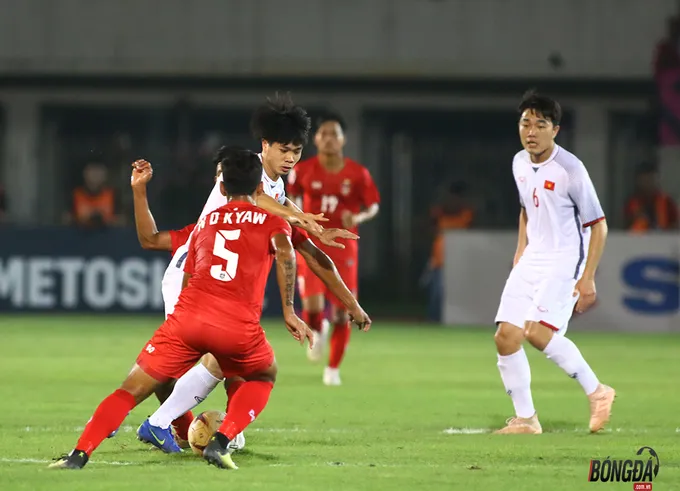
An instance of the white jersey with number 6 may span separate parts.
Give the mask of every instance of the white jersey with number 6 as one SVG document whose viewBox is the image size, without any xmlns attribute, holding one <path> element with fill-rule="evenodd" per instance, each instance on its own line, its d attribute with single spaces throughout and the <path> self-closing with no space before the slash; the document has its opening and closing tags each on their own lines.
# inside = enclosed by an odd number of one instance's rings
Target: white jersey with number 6
<svg viewBox="0 0 680 491">
<path fill-rule="evenodd" d="M 520 198 L 520 204 L 526 209 L 528 246 L 525 252 L 525 256 L 549 256 L 584 261 L 585 245 L 589 237 L 589 227 L 604 218 L 604 213 L 589 175 L 584 165 L 576 156 L 556 144 L 554 149 L 548 160 L 540 164 L 532 163 L 528 153 L 523 150 L 516 154 L 513 161 L 513 172 Z"/>
<path fill-rule="evenodd" d="M 513 172 L 519 194 L 520 204 L 526 211 L 528 244 L 520 260 L 511 272 L 504 289 L 496 319 L 496 323 L 507 322 L 522 328 L 526 321 L 538 322 L 560 333 L 565 331 L 577 299 L 574 295 L 574 286 L 582 274 L 590 240 L 590 226 L 604 219 L 604 214 L 592 182 L 584 165 L 577 157 L 556 144 L 548 160 L 540 164 L 533 164 L 526 150 L 516 154 L 513 161 Z"/>
<path fill-rule="evenodd" d="M 162 283 L 162 292 L 165 308 L 165 318 L 173 312 L 181 291 L 183 278 L 183 271 L 184 265 L 188 252 L 189 239 L 186 243 L 178 248 L 165 271 Z M 263 185 L 263 192 L 283 205 L 286 203 L 286 197 L 284 183 L 283 179 L 279 177 L 277 180 L 270 179 L 263 170 L 261 181 Z M 220 179 L 217 180 L 200 215 L 199 220 L 215 210 L 227 204 L 227 199 L 221 194 L 220 187 Z"/>
</svg>

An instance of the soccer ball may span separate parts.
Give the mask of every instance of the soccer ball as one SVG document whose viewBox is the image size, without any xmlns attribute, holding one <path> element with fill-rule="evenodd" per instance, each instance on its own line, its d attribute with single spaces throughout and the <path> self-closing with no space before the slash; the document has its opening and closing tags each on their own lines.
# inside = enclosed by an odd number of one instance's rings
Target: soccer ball
<svg viewBox="0 0 680 491">
<path fill-rule="evenodd" d="M 195 417 L 188 430 L 188 438 L 189 444 L 193 452 L 199 456 L 203 456 L 203 451 L 208 444 L 212 436 L 219 428 L 226 415 L 225 412 L 212 410 L 203 412 Z"/>
</svg>

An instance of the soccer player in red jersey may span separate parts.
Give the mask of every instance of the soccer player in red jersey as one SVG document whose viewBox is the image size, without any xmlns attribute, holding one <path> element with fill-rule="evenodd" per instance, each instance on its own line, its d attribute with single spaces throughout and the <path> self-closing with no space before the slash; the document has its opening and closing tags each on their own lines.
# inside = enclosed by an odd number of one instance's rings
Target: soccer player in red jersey
<svg viewBox="0 0 680 491">
<path fill-rule="evenodd" d="M 380 195 L 368 170 L 357 162 L 343 155 L 345 122 L 340 115 L 329 113 L 319 118 L 315 141 L 318 152 L 317 156 L 301 162 L 289 173 L 288 191 L 291 196 L 297 197 L 306 213 L 323 213 L 328 220 L 325 226 L 344 228 L 356 233 L 358 225 L 375 218 L 379 209 Z M 298 265 L 298 285 L 303 304 L 303 318 L 315 333 L 315 342 L 308 353 L 311 360 L 319 360 L 322 355 L 324 340 L 322 334 L 324 298 L 328 299 L 332 306 L 332 316 L 333 330 L 330 341 L 330 351 L 328 364 L 324 371 L 323 382 L 327 385 L 341 385 L 339 367 L 350 337 L 349 316 L 344 307 L 322 282 L 299 260 Z M 358 243 L 349 240 L 344 248 L 329 248 L 314 239 L 316 245 L 332 259 L 346 284 L 356 295 L 358 288 Z"/>
<path fill-rule="evenodd" d="M 170 394 L 164 393 L 158 397 L 164 405 L 141 425 L 137 432 L 140 440 L 151 444 L 168 453 L 179 450 L 174 446 L 187 449 L 188 445 L 184 424 L 187 419 L 191 425 L 193 418 L 190 410 L 201 402 L 223 377 L 221 368 L 214 356 L 207 354 L 201 360 L 201 364 L 217 383 L 210 384 L 210 388 L 207 392 L 190 387 L 194 381 L 185 380 L 186 375 L 177 381 L 177 388 Z M 135 223 L 140 244 L 146 249 L 174 251 L 188 240 L 196 224 L 189 225 L 179 230 L 158 231 L 146 197 L 146 186 L 153 176 L 152 164 L 140 159 L 133 164 L 131 182 L 134 192 Z M 313 244 L 305 230 L 293 226 L 292 241 L 294 247 L 307 266 L 343 304 L 358 325 L 370 326 L 370 319 L 351 292 L 344 283 L 331 259 Z M 335 238 L 347 238 L 344 230 L 324 228 L 323 233 L 327 242 L 333 242 Z M 225 382 L 228 400 L 243 383 L 243 379 L 232 379 Z M 245 436 L 240 433 L 230 443 L 230 449 L 241 450 L 245 445 Z M 218 161 L 216 168 L 216 181 L 221 174 L 222 164 Z M 175 397 L 173 402 L 162 400 L 163 396 Z M 174 427 L 176 435 L 169 431 L 170 423 Z M 262 184 L 265 191 L 267 183 L 263 180 Z M 176 391 L 185 392 L 181 396 Z"/>
<path fill-rule="evenodd" d="M 84 467 L 92 453 L 111 432 L 118 428 L 129 412 L 161 386 L 185 373 L 206 353 L 212 353 L 218 361 L 226 378 L 241 376 L 245 381 L 234 394 L 223 422 L 204 452 L 204 458 L 210 463 L 223 468 L 236 468 L 227 449 L 230 440 L 252 422 L 265 408 L 276 378 L 277 368 L 273 352 L 259 323 L 267 276 L 275 257 L 286 327 L 294 338 L 302 344 L 313 336 L 306 324 L 296 316 L 293 307 L 296 261 L 290 238 L 291 228 L 287 222 L 255 206 L 255 196 L 261 189 L 262 163 L 256 154 L 246 150 L 235 149 L 224 161 L 222 177 L 224 192 L 231 198 L 228 204 L 202 218 L 194 231 L 185 268 L 185 285 L 175 310 L 154 334 L 138 356 L 137 362 L 120 387 L 101 403 L 86 426 L 73 451 L 49 466 L 54 468 L 77 469 Z"/>
</svg>

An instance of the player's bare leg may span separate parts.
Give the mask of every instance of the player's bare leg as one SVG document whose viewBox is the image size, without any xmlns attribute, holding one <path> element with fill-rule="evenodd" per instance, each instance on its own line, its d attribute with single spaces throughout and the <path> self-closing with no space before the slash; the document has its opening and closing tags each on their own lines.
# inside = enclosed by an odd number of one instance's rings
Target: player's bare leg
<svg viewBox="0 0 680 491">
<path fill-rule="evenodd" d="M 314 340 L 313 347 L 308 347 L 307 351 L 307 355 L 310 361 L 317 362 L 321 360 L 323 356 L 323 352 L 327 341 L 328 324 L 324 316 L 325 304 L 325 300 L 322 294 L 312 295 L 302 298 L 302 318 L 312 330 L 314 333 Z"/>
<path fill-rule="evenodd" d="M 86 425 L 73 451 L 49 466 L 50 468 L 77 469 L 84 467 L 92 453 L 111 432 L 120 426 L 129 412 L 155 392 L 163 383 L 157 380 L 135 364 L 132 370 L 119 388 L 101 402 Z"/>
<path fill-rule="evenodd" d="M 498 354 L 498 366 L 505 389 L 512 400 L 516 416 L 507 420 L 505 428 L 496 431 L 497 434 L 539 434 L 543 432 L 538 420 L 531 393 L 531 372 L 528 360 L 523 347 L 524 333 L 522 328 L 506 322 L 501 322 L 494 336 Z"/>
<path fill-rule="evenodd" d="M 330 340 L 330 349 L 328 366 L 324 369 L 323 381 L 326 386 L 337 386 L 341 385 L 341 381 L 339 367 L 344 357 L 351 333 L 349 315 L 346 311 L 333 305 L 332 315 L 333 325 L 333 329 Z"/>
<path fill-rule="evenodd" d="M 249 424 L 253 422 L 266 406 L 275 382 L 277 373 L 277 365 L 275 360 L 270 367 L 264 371 L 247 376 L 230 397 L 226 415 L 220 427 L 211 439 L 203 454 L 204 459 L 218 467 L 228 469 L 238 469 L 231 457 L 230 444 Z"/>
<path fill-rule="evenodd" d="M 591 432 L 596 432 L 602 430 L 610 418 L 612 406 L 615 398 L 615 391 L 610 387 L 600 383 L 592 369 L 586 361 L 577 346 L 569 339 L 562 335 L 558 334 L 559 329 L 542 323 L 534 322 L 526 322 L 525 337 L 535 348 L 543 352 L 547 357 L 565 371 L 567 375 L 579 382 L 588 398 L 590 405 L 590 418 L 589 427 Z"/>
</svg>

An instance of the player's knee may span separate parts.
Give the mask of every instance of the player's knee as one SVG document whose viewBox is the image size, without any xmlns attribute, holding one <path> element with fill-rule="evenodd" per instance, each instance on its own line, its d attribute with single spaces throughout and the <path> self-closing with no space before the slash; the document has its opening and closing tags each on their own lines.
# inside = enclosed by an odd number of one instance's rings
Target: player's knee
<svg viewBox="0 0 680 491">
<path fill-rule="evenodd" d="M 142 402 L 155 392 L 158 387 L 164 383 L 154 378 L 143 370 L 139 365 L 135 364 L 125 380 L 123 382 L 119 388 L 131 394 L 134 398 L 137 404 Z"/>
<path fill-rule="evenodd" d="M 345 324 L 350 321 L 349 320 L 349 315 L 347 311 L 338 309 L 334 309 L 333 316 L 333 323 L 337 325 L 340 324 Z"/>
<path fill-rule="evenodd" d="M 324 297 L 321 295 L 313 295 L 303 299 L 303 309 L 310 313 L 319 313 L 323 312 L 324 308 Z"/>
<path fill-rule="evenodd" d="M 246 380 L 238 376 L 233 376 L 235 377 L 226 378 L 224 381 L 224 387 L 226 391 L 232 383 L 237 382 L 242 382 Z"/>
<path fill-rule="evenodd" d="M 219 379 L 223 378 L 222 370 L 216 358 L 212 354 L 208 353 L 201 358 L 201 363 L 208 371 L 214 378 Z"/>
<path fill-rule="evenodd" d="M 553 335 L 553 330 L 545 326 L 538 322 L 533 321 L 529 321 L 525 323 L 524 336 L 529 343 L 536 348 L 542 351 L 546 347 Z"/>
<path fill-rule="evenodd" d="M 517 351 L 521 346 L 523 339 L 522 329 L 509 323 L 502 322 L 500 323 L 494 336 L 494 340 L 498 351 L 501 355 L 513 353 Z"/>
</svg>

